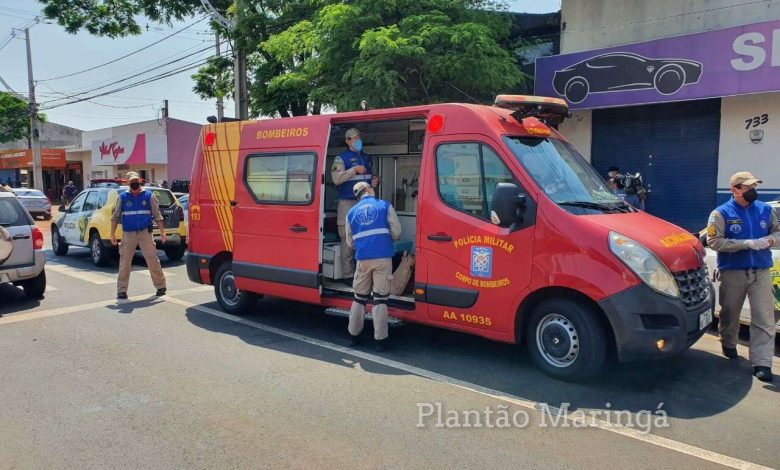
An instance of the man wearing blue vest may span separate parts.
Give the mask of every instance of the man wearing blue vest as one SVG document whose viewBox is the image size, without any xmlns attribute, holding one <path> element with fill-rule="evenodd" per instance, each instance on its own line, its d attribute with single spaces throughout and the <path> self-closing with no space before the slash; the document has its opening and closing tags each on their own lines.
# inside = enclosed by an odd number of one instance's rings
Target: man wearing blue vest
<svg viewBox="0 0 780 470">
<path fill-rule="evenodd" d="M 780 223 L 771 206 L 758 200 L 756 186 L 762 182 L 748 172 L 738 172 L 730 177 L 730 187 L 733 198 L 713 211 L 709 218 L 707 230 L 707 245 L 718 252 L 717 264 L 721 279 L 719 301 L 721 306 L 719 328 L 723 353 L 727 357 L 733 359 L 739 357 L 736 348 L 740 323 L 740 315 L 746 296 L 749 300 L 751 313 L 749 354 L 754 376 L 765 383 L 774 381 L 771 370 L 775 340 L 774 300 L 771 276 L 769 270 L 774 265 L 770 248 L 780 243 Z"/>
<path fill-rule="evenodd" d="M 155 243 L 152 232 L 153 222 L 156 222 L 159 229 L 161 242 L 165 243 L 167 239 L 164 226 L 164 221 L 156 198 L 148 191 L 141 187 L 139 174 L 135 172 L 128 172 L 127 177 L 130 187 L 129 191 L 121 193 L 111 220 L 111 243 L 117 247 L 116 231 L 118 224 L 122 224 L 122 238 L 119 250 L 120 254 L 120 262 L 117 288 L 117 300 L 126 300 L 132 263 L 136 248 L 140 247 L 150 273 L 158 297 L 166 294 L 166 280 L 160 264 Z"/>
<path fill-rule="evenodd" d="M 334 160 L 331 172 L 331 177 L 338 190 L 337 223 L 339 236 L 341 241 L 340 248 L 341 269 L 343 278 L 352 278 L 354 273 L 354 250 L 346 243 L 345 230 L 346 213 L 358 202 L 352 189 L 359 182 L 370 182 L 372 187 L 377 187 L 378 179 L 373 175 L 371 158 L 364 152 L 360 133 L 358 129 L 350 128 L 345 132 L 345 139 L 349 148 Z"/>
<path fill-rule="evenodd" d="M 372 188 L 365 182 L 360 182 L 354 185 L 354 194 L 358 202 L 348 213 L 345 228 L 346 242 L 350 247 L 354 247 L 357 264 L 353 285 L 354 293 L 354 300 L 351 307 L 348 330 L 351 336 L 350 346 L 359 345 L 359 338 L 364 326 L 365 307 L 369 299 L 369 295 L 373 290 L 373 305 L 372 314 L 374 326 L 374 336 L 378 350 L 383 350 L 388 336 L 388 314 L 387 303 L 389 299 L 392 277 L 392 258 L 394 254 L 393 241 L 399 238 L 401 231 L 400 222 L 392 206 L 386 201 L 377 199 Z"/>
</svg>

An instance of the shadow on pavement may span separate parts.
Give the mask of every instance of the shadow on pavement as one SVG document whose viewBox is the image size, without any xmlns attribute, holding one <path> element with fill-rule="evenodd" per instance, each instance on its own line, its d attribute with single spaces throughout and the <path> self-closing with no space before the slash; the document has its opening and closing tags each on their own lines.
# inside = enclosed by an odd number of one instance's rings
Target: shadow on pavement
<svg viewBox="0 0 780 470">
<path fill-rule="evenodd" d="M 108 305 L 107 308 L 112 311 L 123 314 L 130 314 L 134 312 L 134 310 L 139 309 L 148 308 L 162 303 L 165 301 L 155 296 L 146 299 L 135 301 L 124 301 L 120 303 Z"/>
<path fill-rule="evenodd" d="M 545 376 L 534 367 L 524 347 L 496 342 L 466 334 L 418 325 L 407 325 L 402 328 L 391 329 L 392 348 L 376 355 L 525 399 L 557 406 L 562 403 L 570 403 L 569 409 L 616 409 L 634 412 L 657 410 L 659 406 L 671 417 L 690 419 L 717 415 L 737 405 L 749 392 L 753 384 L 752 369 L 746 359 L 732 360 L 698 349 L 691 349 L 676 357 L 656 362 L 622 363 L 608 362 L 597 378 L 588 383 L 567 383 Z M 407 373 L 334 351 L 299 342 L 217 317 L 189 308 L 185 314 L 192 324 L 210 331 L 236 336 L 251 345 L 350 367 L 359 362 L 361 368 L 372 373 L 402 375 Z M 343 346 L 347 345 L 346 320 L 323 315 L 321 307 L 265 298 L 258 303 L 256 313 L 244 317 L 259 323 Z M 356 349 L 374 354 L 370 339 L 372 326 L 367 322 L 364 345 Z M 203 305 L 220 310 L 216 302 Z"/>
<path fill-rule="evenodd" d="M 17 313 L 21 311 L 37 308 L 41 303 L 41 299 L 31 299 L 26 297 L 22 288 L 21 287 L 17 287 L 9 283 L 0 283 L 0 318 L 5 314 Z"/>
</svg>

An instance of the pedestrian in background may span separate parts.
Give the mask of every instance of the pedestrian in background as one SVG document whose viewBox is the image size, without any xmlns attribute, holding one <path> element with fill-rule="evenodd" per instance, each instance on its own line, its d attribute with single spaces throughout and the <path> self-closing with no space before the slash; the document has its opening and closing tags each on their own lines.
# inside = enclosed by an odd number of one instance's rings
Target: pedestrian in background
<svg viewBox="0 0 780 470">
<path fill-rule="evenodd" d="M 765 382 L 774 381 L 771 369 L 775 342 L 774 298 L 771 274 L 768 270 L 774 265 L 770 248 L 780 243 L 780 223 L 771 206 L 758 200 L 756 186 L 762 182 L 748 172 L 738 172 L 730 177 L 730 189 L 734 197 L 711 213 L 707 228 L 707 245 L 717 252 L 717 264 L 721 279 L 719 298 L 721 308 L 719 324 L 719 331 L 724 355 L 731 359 L 739 357 L 736 348 L 740 324 L 740 315 L 746 296 L 749 300 L 751 312 L 749 354 L 754 376 Z"/>
<path fill-rule="evenodd" d="M 73 181 L 68 181 L 68 183 L 63 189 L 63 196 L 65 200 L 66 204 L 70 204 L 75 196 L 78 192 L 78 188 L 74 185 Z"/>
<path fill-rule="evenodd" d="M 160 239 L 163 244 L 167 241 L 164 224 L 157 200 L 151 192 L 141 187 L 139 174 L 135 172 L 129 172 L 126 177 L 130 186 L 130 190 L 123 192 L 120 196 L 112 216 L 110 237 L 112 245 L 117 246 L 116 231 L 118 224 L 122 224 L 122 239 L 119 247 L 120 261 L 117 289 L 117 300 L 126 300 L 133 257 L 137 246 L 140 247 L 150 273 L 158 297 L 166 294 L 166 280 L 158 256 L 153 234 L 153 222 L 156 222 L 160 232 Z"/>
<path fill-rule="evenodd" d="M 354 249 L 357 262 L 353 284 L 354 298 L 350 311 L 348 330 L 351 336 L 350 346 L 359 345 L 359 336 L 364 328 L 365 307 L 368 302 L 369 296 L 373 290 L 373 306 L 372 313 L 377 350 L 384 350 L 388 334 L 388 314 L 387 303 L 389 299 L 392 277 L 392 258 L 394 254 L 393 241 L 399 238 L 401 233 L 401 225 L 393 207 L 387 201 L 376 199 L 374 191 L 368 183 L 360 182 L 354 185 L 353 191 L 358 202 L 347 214 L 345 229 L 346 241 L 349 246 Z"/>
</svg>

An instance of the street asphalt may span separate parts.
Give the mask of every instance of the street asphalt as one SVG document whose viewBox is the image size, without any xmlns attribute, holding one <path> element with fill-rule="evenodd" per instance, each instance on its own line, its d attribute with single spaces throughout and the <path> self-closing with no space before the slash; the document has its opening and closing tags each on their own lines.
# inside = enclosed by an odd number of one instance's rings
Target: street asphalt
<svg viewBox="0 0 780 470">
<path fill-rule="evenodd" d="M 221 313 L 211 288 L 189 282 L 183 262 L 162 261 L 170 294 L 158 299 L 139 254 L 131 277 L 130 302 L 119 305 L 114 301 L 117 266 L 93 268 L 86 249 L 74 249 L 63 259 L 48 252 L 48 290 L 44 300 L 26 301 L 20 289 L 0 285 L 0 468 L 321 468 L 759 468 L 780 466 L 780 376 L 772 386 L 751 378 L 746 346 L 739 346 L 740 360 L 723 359 L 715 333 L 710 331 L 688 352 L 664 362 L 623 364 L 609 363 L 597 379 L 584 385 L 559 382 L 536 371 L 523 347 L 497 343 L 458 333 L 412 325 L 391 330 L 392 349 L 375 354 L 367 330 L 363 347 L 346 348 L 346 319 L 324 316 L 321 308 L 269 298 L 258 302 L 255 314 L 237 317 Z M 521 419 L 509 426 L 487 427 L 486 409 Z M 554 423 L 556 409 L 568 403 L 569 419 Z M 600 419 L 582 427 L 583 410 Z M 654 424 L 650 430 L 639 425 L 650 415 Z M 776 354 L 773 371 L 780 372 L 780 360 Z"/>
</svg>

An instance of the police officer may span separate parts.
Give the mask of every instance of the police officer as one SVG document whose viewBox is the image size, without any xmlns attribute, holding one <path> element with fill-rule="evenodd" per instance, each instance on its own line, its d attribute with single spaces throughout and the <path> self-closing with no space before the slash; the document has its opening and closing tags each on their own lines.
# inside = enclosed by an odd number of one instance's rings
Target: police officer
<svg viewBox="0 0 780 470">
<path fill-rule="evenodd" d="M 770 247 L 780 244 L 780 225 L 777 216 L 768 204 L 757 200 L 756 186 L 762 182 L 748 172 L 738 172 L 730 177 L 730 187 L 733 198 L 713 211 L 709 218 L 707 230 L 707 245 L 718 252 L 717 263 L 721 278 L 719 297 L 721 307 L 719 329 L 723 353 L 727 357 L 733 359 L 738 357 L 736 346 L 740 324 L 740 314 L 747 295 L 750 303 L 751 315 L 749 353 L 754 375 L 761 381 L 769 382 L 773 380 L 771 369 L 775 340 L 774 301 L 772 282 L 769 270 L 773 263 Z"/>
<path fill-rule="evenodd" d="M 369 295 L 373 290 L 373 307 L 372 312 L 374 327 L 374 336 L 378 350 L 383 350 L 388 333 L 388 315 L 387 302 L 389 298 L 392 276 L 393 240 L 398 239 L 401 233 L 401 225 L 393 207 L 388 202 L 375 198 L 374 190 L 365 182 L 358 182 L 353 189 L 354 195 L 358 201 L 354 207 L 349 210 L 345 227 L 346 242 L 350 247 L 354 247 L 357 264 L 353 285 L 354 291 L 354 300 L 351 307 L 348 330 L 351 336 L 350 346 L 359 345 L 359 337 L 364 327 L 365 306 L 369 300 Z"/>
<path fill-rule="evenodd" d="M 363 146 L 359 130 L 355 128 L 349 128 L 345 134 L 346 142 L 349 148 L 334 160 L 331 172 L 332 179 L 338 190 L 337 223 L 339 236 L 341 241 L 340 252 L 342 273 L 344 278 L 352 278 L 354 274 L 353 262 L 354 250 L 346 243 L 345 230 L 346 214 L 357 202 L 353 189 L 357 182 L 370 182 L 372 187 L 377 187 L 378 179 L 372 174 L 372 160 L 363 150 Z"/>
<path fill-rule="evenodd" d="M 160 242 L 165 243 L 167 239 L 164 226 L 164 221 L 159 208 L 158 202 L 151 192 L 141 187 L 139 174 L 135 172 L 129 172 L 126 176 L 131 190 L 121 193 L 111 220 L 111 244 L 117 246 L 116 232 L 117 226 L 121 222 L 123 231 L 120 249 L 120 263 L 117 287 L 117 300 L 126 300 L 133 257 L 137 246 L 140 247 L 150 273 L 158 297 L 166 294 L 166 280 L 160 264 L 152 232 L 153 221 L 157 223 L 160 233 Z"/>
</svg>

